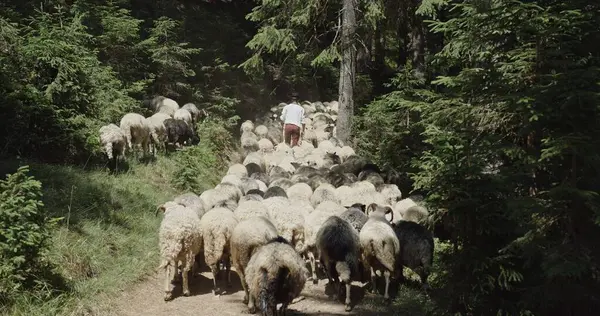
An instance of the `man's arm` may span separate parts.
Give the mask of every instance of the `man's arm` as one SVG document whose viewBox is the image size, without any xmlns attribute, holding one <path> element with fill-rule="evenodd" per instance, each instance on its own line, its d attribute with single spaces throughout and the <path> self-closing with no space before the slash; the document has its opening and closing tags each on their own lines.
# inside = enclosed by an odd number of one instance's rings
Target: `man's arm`
<svg viewBox="0 0 600 316">
<path fill-rule="evenodd" d="M 287 106 L 288 108 L 287 104 L 282 110 L 282 113 L 280 117 L 280 120 L 284 122 L 285 124 L 285 117 L 287 113 Z"/>
</svg>

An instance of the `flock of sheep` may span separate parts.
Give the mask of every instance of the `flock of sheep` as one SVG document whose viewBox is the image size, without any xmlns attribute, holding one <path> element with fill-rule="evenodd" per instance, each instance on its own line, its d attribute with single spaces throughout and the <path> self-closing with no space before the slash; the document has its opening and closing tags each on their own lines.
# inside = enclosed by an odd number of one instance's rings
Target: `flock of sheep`
<svg viewBox="0 0 600 316">
<path fill-rule="evenodd" d="M 221 293 L 217 273 L 222 269 L 226 270 L 227 285 L 231 285 L 230 270 L 232 264 L 240 278 L 245 293 L 243 302 L 253 314 L 259 309 L 262 315 L 276 315 L 279 303 L 281 314 L 299 296 L 308 278 L 318 285 L 317 269 L 324 269 L 329 280 L 340 292 L 345 288 L 345 309 L 351 311 L 351 281 L 363 281 L 368 274 L 374 290 L 378 270 L 385 278 L 385 299 L 389 299 L 390 279 L 403 280 L 403 267 L 407 267 L 419 274 L 424 288 L 429 288 L 427 280 L 433 260 L 434 246 L 432 235 L 420 223 L 428 217 L 427 209 L 415 197 L 402 199 L 400 190 L 378 167 L 358 155 L 335 137 L 337 102 L 305 102 L 306 130 L 301 145 L 291 148 L 282 141 L 281 123 L 276 118 L 285 104 L 272 108 L 270 115 L 256 120 L 257 126 L 250 120 L 241 124 L 241 145 L 244 151 L 243 160 L 230 166 L 219 185 L 200 194 L 186 193 L 157 207 L 165 214 L 159 229 L 160 267 L 165 270 L 164 288 L 166 301 L 172 299 L 172 280 L 182 280 L 183 295 L 189 295 L 189 272 L 195 273 L 197 256 L 202 255 L 213 276 L 213 294 Z M 310 273 L 305 262 L 309 261 Z"/>
<path fill-rule="evenodd" d="M 196 144 L 200 141 L 195 131 L 195 123 L 207 115 L 206 111 L 200 110 L 192 103 L 186 103 L 181 109 L 176 101 L 159 95 L 153 99 L 144 101 L 144 105 L 155 113 L 147 118 L 137 113 L 126 113 L 120 121 L 120 127 L 112 123 L 99 128 L 99 137 L 102 148 L 109 160 L 116 160 L 120 157 L 124 157 L 127 151 L 133 152 L 137 158 L 136 147 L 141 146 L 143 155 L 150 153 L 156 155 L 159 149 L 166 150 L 166 145 L 170 143 L 174 145 Z"/>
</svg>

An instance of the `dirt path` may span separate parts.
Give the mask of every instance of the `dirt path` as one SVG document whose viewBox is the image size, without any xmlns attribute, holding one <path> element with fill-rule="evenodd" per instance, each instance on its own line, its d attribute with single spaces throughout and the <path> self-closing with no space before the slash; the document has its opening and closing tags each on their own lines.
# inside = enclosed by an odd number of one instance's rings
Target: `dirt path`
<svg viewBox="0 0 600 316">
<path fill-rule="evenodd" d="M 208 271 L 203 271 L 190 281 L 190 288 L 192 295 L 188 297 L 181 296 L 180 284 L 175 287 L 174 300 L 166 302 L 162 299 L 164 294 L 162 290 L 163 278 L 162 273 L 157 273 L 147 280 L 135 285 L 112 304 L 112 310 L 111 315 L 132 316 L 150 315 L 155 316 L 176 316 L 199 315 L 208 316 L 243 315 L 248 314 L 247 307 L 242 303 L 243 295 L 239 279 L 236 273 L 232 271 L 232 287 L 229 292 L 217 297 L 212 294 L 212 276 Z M 327 296 L 325 292 L 326 285 L 328 281 L 321 279 L 318 285 L 313 285 L 312 281 L 308 281 L 302 293 L 305 299 L 293 304 L 288 307 L 288 315 L 394 315 L 383 303 L 381 298 L 369 299 L 374 296 L 368 293 L 366 298 L 360 283 L 354 283 L 352 291 L 353 300 L 359 302 L 351 312 L 344 312 L 344 303 L 335 301 Z M 367 303 L 369 302 L 379 302 L 380 304 Z M 331 290 L 327 286 L 328 294 Z"/>
</svg>

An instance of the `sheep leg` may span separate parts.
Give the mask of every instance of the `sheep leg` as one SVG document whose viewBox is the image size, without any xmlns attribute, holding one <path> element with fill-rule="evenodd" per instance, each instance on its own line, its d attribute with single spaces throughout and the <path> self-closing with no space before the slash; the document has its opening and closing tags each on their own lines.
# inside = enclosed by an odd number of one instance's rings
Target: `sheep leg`
<svg viewBox="0 0 600 316">
<path fill-rule="evenodd" d="M 229 259 L 228 258 L 225 262 L 225 268 L 227 276 L 227 287 L 230 288 L 232 287 L 231 276 L 231 263 Z"/>
<path fill-rule="evenodd" d="M 171 262 L 167 263 L 164 269 L 165 269 L 165 274 L 164 289 L 165 293 L 164 300 L 168 301 L 172 299 L 171 282 L 173 278 L 172 272 L 174 269 L 173 270 L 173 265 Z"/>
<path fill-rule="evenodd" d="M 211 271 L 213 275 L 213 293 L 214 295 L 218 295 L 217 281 L 218 271 L 218 262 L 217 264 L 211 265 Z"/>
<path fill-rule="evenodd" d="M 318 280 L 319 282 L 316 272 L 316 262 L 315 257 L 312 251 L 310 252 L 308 252 L 308 256 L 311 267 L 312 273 L 313 284 L 318 284 Z"/>
<path fill-rule="evenodd" d="M 390 280 L 391 272 L 387 270 L 384 273 L 386 283 L 385 285 L 385 289 L 384 298 L 385 300 L 389 300 L 389 290 Z"/>
<path fill-rule="evenodd" d="M 253 314 L 256 313 L 255 299 L 254 297 L 250 297 L 248 303 L 248 305 L 249 313 Z"/>
<path fill-rule="evenodd" d="M 430 290 L 430 286 L 428 283 L 427 278 L 428 280 L 428 275 L 425 269 L 421 268 L 420 270 L 419 268 L 418 274 L 421 280 L 422 284 L 423 290 L 426 291 Z"/>
<path fill-rule="evenodd" d="M 349 312 L 350 311 L 352 310 L 351 301 L 351 283 L 349 279 L 348 281 L 344 282 L 345 284 L 346 289 L 345 306 L 345 311 Z"/>
<path fill-rule="evenodd" d="M 189 273 L 190 269 L 192 269 L 195 263 L 195 257 L 192 253 L 188 253 L 187 255 L 186 262 L 182 270 L 182 279 L 183 294 L 184 296 L 188 296 L 190 295 L 189 284 Z"/>
<path fill-rule="evenodd" d="M 244 295 L 243 302 L 244 304 L 248 304 L 249 302 L 249 295 L 248 286 L 245 280 L 245 276 L 243 272 L 238 272 L 239 276 L 241 280 L 241 284 L 244 291 Z M 240 271 L 241 269 L 240 270 L 236 269 L 236 271 Z"/>
<path fill-rule="evenodd" d="M 371 268 L 370 266 L 371 281 L 372 293 L 376 293 L 377 292 L 376 283 L 376 273 L 372 266 Z"/>
</svg>

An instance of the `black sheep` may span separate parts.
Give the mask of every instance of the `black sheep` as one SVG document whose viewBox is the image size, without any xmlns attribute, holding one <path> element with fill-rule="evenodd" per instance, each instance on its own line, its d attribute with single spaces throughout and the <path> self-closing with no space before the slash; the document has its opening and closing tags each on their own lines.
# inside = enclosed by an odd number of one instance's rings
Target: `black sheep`
<svg viewBox="0 0 600 316">
<path fill-rule="evenodd" d="M 183 121 L 170 118 L 164 121 L 167 137 L 167 142 L 170 143 L 183 145 L 184 143 L 189 144 L 195 145 L 199 143 L 199 138 L 193 129 L 187 123 Z"/>
</svg>

